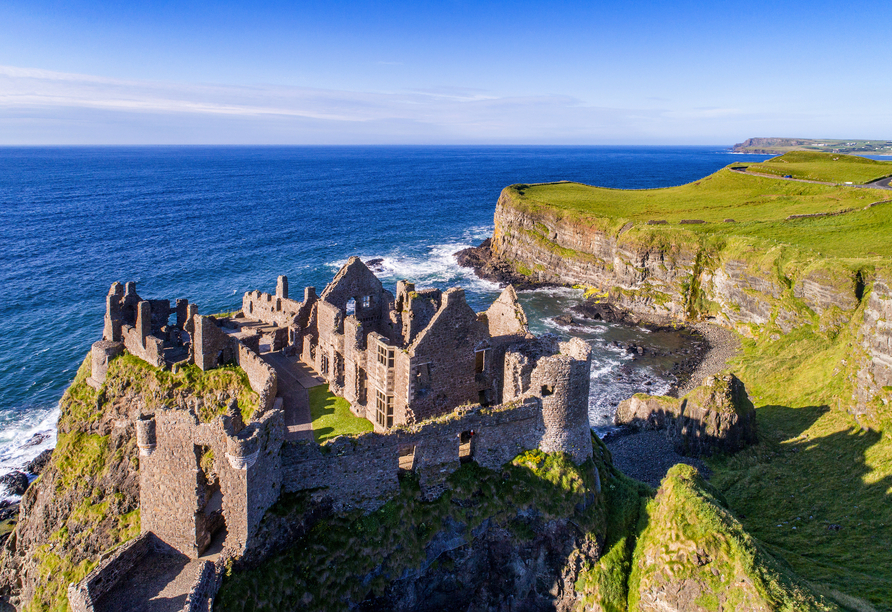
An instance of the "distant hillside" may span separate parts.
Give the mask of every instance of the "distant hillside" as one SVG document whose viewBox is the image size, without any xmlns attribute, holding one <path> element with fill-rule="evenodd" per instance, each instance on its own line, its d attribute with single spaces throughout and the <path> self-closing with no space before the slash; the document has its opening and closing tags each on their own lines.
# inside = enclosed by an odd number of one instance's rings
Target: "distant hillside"
<svg viewBox="0 0 892 612">
<path fill-rule="evenodd" d="M 751 138 L 742 143 L 734 144 L 732 152 L 764 154 L 781 154 L 796 150 L 823 151 L 837 153 L 860 153 L 882 155 L 892 155 L 892 140 L 849 140 L 825 139 L 773 138 Z"/>
</svg>

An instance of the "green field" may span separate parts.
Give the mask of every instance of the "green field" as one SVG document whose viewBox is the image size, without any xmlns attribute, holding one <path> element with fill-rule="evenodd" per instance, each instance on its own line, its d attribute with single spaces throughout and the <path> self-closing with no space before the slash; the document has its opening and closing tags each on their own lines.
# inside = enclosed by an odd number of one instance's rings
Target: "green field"
<svg viewBox="0 0 892 612">
<path fill-rule="evenodd" d="M 892 234 L 892 202 L 892 191 L 888 190 L 788 181 L 744 174 L 725 168 L 698 181 L 677 187 L 647 190 L 610 189 L 566 182 L 531 185 L 514 185 L 506 189 L 513 205 L 519 208 L 590 225 L 592 229 L 615 233 L 630 222 L 646 239 L 655 243 L 673 244 L 706 235 L 718 239 L 746 238 L 770 241 L 827 256 L 870 259 L 890 257 L 889 238 Z M 829 214 L 844 213 L 839 215 L 789 219 L 793 215 Z M 701 224 L 682 224 L 683 220 L 700 220 Z M 647 223 L 663 222 L 667 224 L 651 225 Z"/>
<path fill-rule="evenodd" d="M 777 154 L 803 150 L 850 154 L 874 154 L 881 155 L 892 154 L 892 141 L 885 140 L 821 139 L 765 138 L 754 138 L 744 143 L 736 144 L 731 150 L 742 153 L 751 152 L 760 153 L 765 152 Z"/>
<path fill-rule="evenodd" d="M 729 366 L 745 383 L 756 408 L 760 442 L 738 454 L 711 458 L 712 481 L 742 525 L 771 555 L 780 558 L 819 593 L 849 610 L 892 612 L 892 428 L 888 406 L 890 387 L 869 406 L 855 406 L 856 372 L 865 357 L 861 352 L 863 312 L 872 289 L 868 280 L 855 311 L 832 321 L 832 313 L 782 335 L 768 325 L 752 329 L 754 338 L 743 338 L 743 352 Z M 808 269 L 821 269 L 830 282 L 849 292 L 863 272 L 865 279 L 889 273 L 892 247 L 892 191 L 781 180 L 733 171 L 729 167 L 694 183 L 666 189 L 625 191 L 567 183 L 512 186 L 507 194 L 516 208 L 533 212 L 543 221 L 532 228 L 510 227 L 501 231 L 523 232 L 543 247 L 580 260 L 588 256 L 551 243 L 543 225 L 556 218 L 604 232 L 635 248 L 655 246 L 670 259 L 679 249 L 698 254 L 698 261 L 745 260 L 750 272 L 782 287 L 778 307 L 792 312 L 805 307 L 795 299 L 793 284 Z M 892 173 L 892 164 L 818 153 L 793 153 L 759 164 L 748 164 L 749 169 L 816 180 L 859 183 Z M 716 314 L 723 306 L 709 302 L 691 316 Z M 685 218 L 706 221 L 700 224 L 680 224 Z M 789 220 L 790 215 L 823 215 Z M 665 220 L 667 224 L 647 225 L 654 220 Z M 872 417 L 853 417 L 866 410 Z"/>
<path fill-rule="evenodd" d="M 374 430 L 372 423 L 366 419 L 354 416 L 350 410 L 350 404 L 346 399 L 335 396 L 329 390 L 328 385 L 319 385 L 308 390 L 314 439 L 318 444 L 341 435 L 352 435 Z"/>
<path fill-rule="evenodd" d="M 770 174 L 783 177 L 788 175 L 793 178 L 836 183 L 851 182 L 855 184 L 865 184 L 892 175 L 892 161 L 879 161 L 852 155 L 796 151 L 757 164 L 746 164 L 747 172 Z"/>
</svg>

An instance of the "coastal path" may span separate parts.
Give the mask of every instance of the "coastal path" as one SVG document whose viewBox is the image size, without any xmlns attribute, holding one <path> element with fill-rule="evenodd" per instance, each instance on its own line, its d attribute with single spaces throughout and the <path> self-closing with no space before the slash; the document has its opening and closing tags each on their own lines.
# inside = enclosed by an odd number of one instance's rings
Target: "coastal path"
<svg viewBox="0 0 892 612">
<path fill-rule="evenodd" d="M 885 189 L 892 190 L 890 183 L 892 177 L 888 177 L 864 184 L 854 184 L 830 182 L 814 180 L 793 178 L 764 173 L 748 172 L 745 169 L 731 168 L 732 171 L 747 175 L 786 181 L 837 186 L 844 186 L 858 188 Z"/>
<path fill-rule="evenodd" d="M 285 415 L 286 434 L 285 439 L 290 441 L 303 440 L 313 441 L 312 428 L 312 420 L 309 405 L 308 389 L 323 384 L 324 380 L 317 376 L 313 370 L 302 362 L 295 356 L 286 356 L 283 351 L 261 353 L 261 358 L 276 370 L 278 378 L 278 391 L 277 396 L 282 398 Z"/>
</svg>

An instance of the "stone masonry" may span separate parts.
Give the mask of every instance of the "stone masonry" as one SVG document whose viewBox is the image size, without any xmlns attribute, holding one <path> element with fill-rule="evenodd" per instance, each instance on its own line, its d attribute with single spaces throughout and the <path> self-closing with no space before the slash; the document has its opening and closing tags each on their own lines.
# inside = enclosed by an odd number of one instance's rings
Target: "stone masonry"
<svg viewBox="0 0 892 612">
<path fill-rule="evenodd" d="M 234 402 L 224 414 L 205 424 L 189 406 L 134 411 L 139 457 L 142 540 L 113 557 L 69 591 L 73 608 L 86 609 L 126 571 L 138 571 L 139 556 L 149 541 L 195 560 L 216 537 L 224 537 L 222 559 L 207 567 L 190 601 L 212 599 L 226 560 L 246 553 L 263 517 L 282 492 L 313 490 L 314 499 L 328 498 L 335 508 L 376 509 L 397 489 L 400 472 L 417 472 L 425 497 L 434 499 L 445 489 L 447 476 L 468 460 L 496 470 L 526 449 L 568 453 L 577 464 L 592 457 L 588 409 L 590 348 L 578 338 L 567 342 L 532 336 L 514 290 L 509 286 L 486 312 L 476 313 L 468 306 L 462 289 L 420 290 L 402 280 L 393 296 L 357 257 L 351 258 L 319 297 L 309 286 L 301 303 L 289 299 L 287 278 L 279 277 L 275 296 L 255 291 L 244 295 L 242 313 L 220 319 L 199 315 L 194 304 L 140 299 L 133 283 L 113 284 L 108 296 L 103 340 L 93 344 L 91 383 L 98 388 L 105 382 L 109 361 L 126 350 L 159 369 L 190 361 L 205 371 L 232 362 L 242 367 L 261 402 L 247 425 Z M 277 396 L 277 373 L 259 356 L 265 349 L 297 354 L 325 378 L 333 392 L 349 399 L 354 413 L 375 422 L 375 431 L 358 436 L 336 438 L 322 446 L 312 442 L 285 442 L 284 410 Z M 167 321 L 176 312 L 176 325 Z"/>
</svg>

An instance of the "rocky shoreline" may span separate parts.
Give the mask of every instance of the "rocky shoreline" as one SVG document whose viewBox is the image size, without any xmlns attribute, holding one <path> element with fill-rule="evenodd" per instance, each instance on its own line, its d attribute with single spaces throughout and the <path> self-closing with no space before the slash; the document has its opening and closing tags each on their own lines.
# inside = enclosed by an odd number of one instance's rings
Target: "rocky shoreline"
<svg viewBox="0 0 892 612">
<path fill-rule="evenodd" d="M 675 361 L 669 373 L 676 379 L 666 396 L 681 397 L 699 385 L 706 377 L 722 372 L 739 350 L 740 342 L 734 333 L 724 328 L 706 321 L 682 325 L 665 321 L 648 320 L 608 302 L 591 298 L 573 308 L 573 313 L 586 319 L 646 328 L 650 330 L 676 333 L 684 337 L 681 348 L 675 351 L 661 353 L 660 357 L 667 357 Z M 603 437 L 613 456 L 614 463 L 624 474 L 656 487 L 671 467 L 680 462 L 696 467 L 708 479 L 711 470 L 698 458 L 679 455 L 662 431 L 636 431 L 626 427 L 621 427 Z M 532 289 L 550 286 L 536 283 L 512 270 L 509 265 L 492 257 L 491 238 L 476 246 L 455 253 L 459 265 L 472 268 L 480 278 L 504 284 L 513 284 L 516 289 Z M 655 348 L 628 344 L 619 347 L 639 356 L 654 355 Z M 572 323 L 573 315 L 567 314 L 568 323 Z"/>
<path fill-rule="evenodd" d="M 28 489 L 33 479 L 28 475 L 36 478 L 48 464 L 52 454 L 52 448 L 44 451 L 34 459 L 25 465 L 22 470 L 15 470 L 0 477 L 0 491 L 4 491 L 9 495 L 21 497 Z M 20 508 L 20 501 L 13 501 L 9 499 L 5 499 L 0 502 L 0 547 L 5 542 L 12 532 L 17 522 Z M 44 440 L 40 439 L 38 443 Z"/>
<path fill-rule="evenodd" d="M 631 353 L 640 356 L 656 356 L 670 359 L 675 363 L 668 372 L 676 381 L 666 395 L 677 397 L 686 393 L 698 385 L 707 376 L 720 372 L 728 361 L 736 352 L 739 342 L 733 333 L 721 327 L 704 322 L 693 324 L 683 324 L 665 319 L 654 320 L 645 318 L 630 311 L 596 298 L 590 298 L 573 308 L 573 313 L 565 315 L 566 323 L 572 323 L 573 315 L 579 315 L 585 319 L 645 328 L 653 332 L 667 332 L 679 334 L 685 339 L 678 350 L 657 352 L 656 348 L 631 344 L 618 346 Z M 480 278 L 506 285 L 511 284 L 518 290 L 554 287 L 559 285 L 538 283 L 513 271 L 508 263 L 493 257 L 490 237 L 477 246 L 458 251 L 455 256 L 460 266 L 472 268 Z"/>
</svg>

